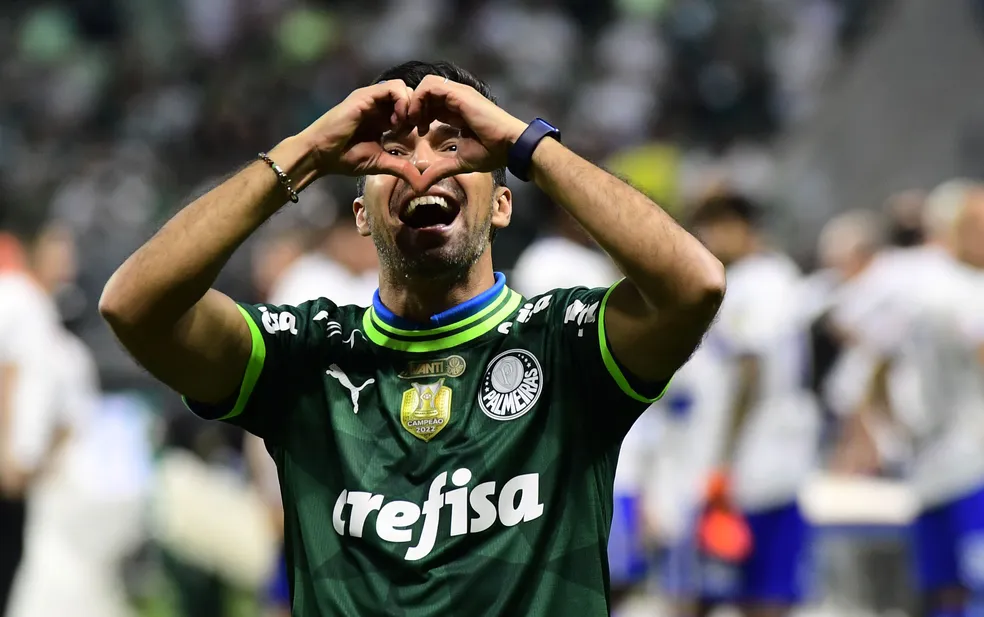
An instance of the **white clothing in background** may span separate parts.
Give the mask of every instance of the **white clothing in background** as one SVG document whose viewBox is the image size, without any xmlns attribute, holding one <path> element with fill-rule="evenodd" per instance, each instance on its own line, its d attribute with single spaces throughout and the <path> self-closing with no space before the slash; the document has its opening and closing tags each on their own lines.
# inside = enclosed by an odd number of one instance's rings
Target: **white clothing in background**
<svg viewBox="0 0 984 617">
<path fill-rule="evenodd" d="M 9 439 L 9 446 L 17 464 L 26 471 L 32 471 L 42 464 L 50 443 L 51 428 L 59 411 L 56 407 L 56 390 L 53 375 L 57 369 L 55 364 L 61 328 L 56 308 L 50 298 L 31 278 L 19 273 L 0 274 L 0 364 L 12 365 L 16 369 L 15 389 L 13 393 L 9 435 L 0 434 L 0 438 Z"/>
<path fill-rule="evenodd" d="M 764 253 L 747 257 L 728 268 L 728 290 L 715 325 L 710 330 L 705 345 L 724 367 L 731 390 L 729 394 L 729 414 L 737 391 L 736 371 L 741 357 L 754 356 L 759 362 L 760 372 L 757 392 L 739 436 L 731 478 L 736 501 L 745 511 L 755 512 L 790 503 L 796 499 L 799 489 L 814 469 L 821 425 L 820 411 L 815 399 L 805 385 L 808 366 L 808 336 L 802 310 L 802 280 L 796 265 L 784 255 Z"/>
<path fill-rule="evenodd" d="M 580 287 L 595 288 L 607 288 L 617 281 L 621 276 L 612 262 L 604 253 L 560 237 L 548 237 L 534 241 L 520 256 L 510 276 L 510 286 L 526 297 L 532 297 L 555 289 Z"/>
<path fill-rule="evenodd" d="M 374 293 L 378 286 L 378 274 L 374 271 L 357 277 L 343 267 L 327 257 L 317 254 L 309 254 L 300 258 L 286 270 L 274 287 L 268 300 L 271 304 L 296 306 L 308 301 L 324 297 L 340 306 L 353 305 L 368 307 L 372 302 Z"/>
</svg>

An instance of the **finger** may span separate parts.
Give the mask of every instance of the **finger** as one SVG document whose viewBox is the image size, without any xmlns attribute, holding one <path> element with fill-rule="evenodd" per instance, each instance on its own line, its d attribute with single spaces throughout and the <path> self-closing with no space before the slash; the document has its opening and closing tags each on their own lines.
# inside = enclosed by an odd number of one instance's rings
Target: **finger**
<svg viewBox="0 0 984 617">
<path fill-rule="evenodd" d="M 366 94 L 372 106 L 378 110 L 387 112 L 385 116 L 392 127 L 403 123 L 406 119 L 410 104 L 409 89 L 402 80 L 389 80 L 366 88 Z"/>
<path fill-rule="evenodd" d="M 432 163 L 421 175 L 419 182 L 420 186 L 413 187 L 420 193 L 425 192 L 442 180 L 459 174 L 469 172 L 458 158 L 441 158 Z"/>
<path fill-rule="evenodd" d="M 459 129 L 465 129 L 469 126 L 462 116 L 448 105 L 449 100 L 446 96 L 432 94 L 423 97 L 419 104 L 417 114 L 411 113 L 410 118 L 421 136 L 426 134 L 433 122 L 437 121 Z"/>
<path fill-rule="evenodd" d="M 409 185 L 416 190 L 423 185 L 423 179 L 419 170 L 411 163 L 408 160 L 385 153 L 382 153 L 379 157 L 374 166 L 374 171 L 378 173 L 394 176 L 403 180 Z"/>
<path fill-rule="evenodd" d="M 432 121 L 437 110 L 447 108 L 447 96 L 452 91 L 450 86 L 455 82 L 446 81 L 443 77 L 435 75 L 427 75 L 414 91 L 409 112 L 410 119 L 416 125 L 419 135 L 426 134 Z"/>
</svg>

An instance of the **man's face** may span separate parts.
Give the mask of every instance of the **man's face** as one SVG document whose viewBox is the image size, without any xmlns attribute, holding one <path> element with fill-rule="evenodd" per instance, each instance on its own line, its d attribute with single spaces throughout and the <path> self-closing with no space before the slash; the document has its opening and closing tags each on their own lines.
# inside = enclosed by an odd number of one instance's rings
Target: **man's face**
<svg viewBox="0 0 984 617">
<path fill-rule="evenodd" d="M 737 217 L 728 217 L 709 221 L 695 225 L 695 234 L 701 241 L 723 264 L 728 265 L 740 259 L 745 253 L 749 245 L 752 232 L 748 224 Z"/>
<path fill-rule="evenodd" d="M 405 181 L 389 175 L 367 176 L 364 194 L 354 204 L 358 229 L 364 235 L 372 235 L 383 269 L 405 275 L 452 276 L 465 273 L 490 248 L 492 228 L 502 228 L 508 225 L 511 215 L 511 194 L 505 187 L 495 187 L 491 173 L 464 173 L 442 180 L 422 195 L 417 195 Z M 415 129 L 385 133 L 382 139 L 383 148 L 391 154 L 406 158 L 422 172 L 441 157 L 455 157 L 460 130 L 435 121 L 425 136 L 420 137 Z"/>
</svg>

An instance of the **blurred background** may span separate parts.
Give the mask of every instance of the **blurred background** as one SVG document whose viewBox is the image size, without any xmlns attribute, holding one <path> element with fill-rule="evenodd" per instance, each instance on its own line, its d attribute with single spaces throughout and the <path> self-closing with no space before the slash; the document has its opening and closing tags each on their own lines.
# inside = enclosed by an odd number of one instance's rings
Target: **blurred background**
<svg viewBox="0 0 984 617">
<path fill-rule="evenodd" d="M 97 314 L 98 295 L 114 269 L 180 207 L 286 136 L 295 133 L 389 65 L 416 58 L 453 60 L 490 82 L 502 106 L 520 118 L 541 116 L 562 127 L 567 145 L 631 181 L 682 221 L 693 203 L 726 188 L 762 203 L 766 236 L 809 274 L 824 266 L 816 248 L 824 225 L 842 211 L 866 210 L 886 229 L 888 244 L 909 245 L 918 241 L 921 195 L 953 176 L 984 176 L 984 2 L 975 0 L 231 0 L 54 0 L 0 3 L 0 220 L 5 230 L 54 229 L 51 291 L 67 329 L 85 343 L 98 388 L 86 419 L 71 421 L 86 443 L 70 467 L 73 489 L 32 490 L 48 519 L 28 523 L 29 534 L 72 536 L 61 544 L 38 539 L 43 563 L 64 573 L 52 579 L 20 573 L 55 603 L 85 586 L 106 608 L 29 614 L 174 616 L 276 614 L 268 599 L 277 564 L 277 489 L 254 446 L 236 429 L 200 421 L 128 359 Z M 818 533 L 816 584 L 804 615 L 916 615 L 903 536 L 916 508 L 905 481 L 889 467 L 866 479 L 829 473 L 829 453 L 836 449 L 837 418 L 828 411 L 815 480 L 802 489 L 801 502 Z M 298 261 L 314 253 L 343 271 L 356 302 L 367 303 L 374 285 L 372 246 L 342 231 L 356 187 L 351 179 L 329 178 L 306 190 L 299 205 L 279 214 L 233 258 L 217 286 L 240 301 L 261 302 L 290 286 Z M 512 227 L 495 241 L 496 267 L 510 275 L 539 238 L 564 226 L 536 188 L 512 181 L 517 206 Z M 642 614 L 661 614 L 659 576 L 638 593 Z M 814 348 L 814 383 L 822 401 L 826 346 Z"/>
</svg>

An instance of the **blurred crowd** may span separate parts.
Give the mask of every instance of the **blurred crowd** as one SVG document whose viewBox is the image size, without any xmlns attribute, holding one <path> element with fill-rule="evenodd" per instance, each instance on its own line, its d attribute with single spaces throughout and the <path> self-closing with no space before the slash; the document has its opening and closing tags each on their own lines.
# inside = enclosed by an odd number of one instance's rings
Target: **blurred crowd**
<svg viewBox="0 0 984 617">
<path fill-rule="evenodd" d="M 72 310 L 78 313 L 81 336 L 95 348 L 101 372 L 111 388 L 126 387 L 144 378 L 105 335 L 93 301 L 112 270 L 175 209 L 259 152 L 300 129 L 388 65 L 410 58 L 451 58 L 489 81 L 504 107 L 519 117 L 545 116 L 565 128 L 566 141 L 591 159 L 605 161 L 671 208 L 724 176 L 751 190 L 764 190 L 773 165 L 767 144 L 785 127 L 809 115 L 825 78 L 878 13 L 880 2 L 857 0 L 772 0 L 738 4 L 720 0 L 519 1 L 371 0 L 304 3 L 289 0 L 67 1 L 3 4 L 0 9 L 0 209 L 29 222 L 51 215 L 71 226 L 78 239 L 83 266 Z M 545 208 L 539 195 L 517 185 L 519 204 L 512 231 L 499 241 L 497 259 L 507 269 L 536 233 Z M 337 178 L 309 192 L 294 215 L 320 224 L 354 196 L 354 182 Z M 231 263 L 223 282 L 237 298 L 252 294 L 246 254 Z"/>
<path fill-rule="evenodd" d="M 886 425 L 872 432 L 859 415 L 877 362 L 845 336 L 845 324 L 880 333 L 880 288 L 846 285 L 930 239 L 926 225 L 955 193 L 934 193 L 936 208 L 926 208 L 925 186 L 828 222 L 805 277 L 762 225 L 780 204 L 761 205 L 774 179 L 774 144 L 819 106 L 821 92 L 890 2 L 870 0 L 607 0 L 377 0 L 310 2 L 287 0 L 187 0 L 182 2 L 65 0 L 0 6 L 0 227 L 30 241 L 0 235 L 0 359 L 57 350 L 59 403 L 0 451 L 4 499 L 2 516 L 20 517 L 29 533 L 8 616 L 93 615 L 161 614 L 160 597 L 182 617 L 247 614 L 256 597 L 282 615 L 285 583 L 278 575 L 279 488 L 263 446 L 230 427 L 198 421 L 124 355 L 98 317 L 97 300 L 108 277 L 170 214 L 256 154 L 303 127 L 388 65 L 410 58 L 450 58 L 488 80 L 503 106 L 519 117 L 543 116 L 561 126 L 569 146 L 626 177 L 703 235 L 701 239 L 732 265 L 767 252 L 770 260 L 729 274 L 733 294 L 761 295 L 766 304 L 796 306 L 785 313 L 754 306 L 754 324 L 724 324 L 705 346 L 755 345 L 762 332 L 787 324 L 794 340 L 766 368 L 775 383 L 795 383 L 797 420 L 770 424 L 760 437 L 771 456 L 747 478 L 714 481 L 717 457 L 739 457 L 740 441 L 719 412 L 734 402 L 741 372 L 699 353 L 664 399 L 637 426 L 647 436 L 628 439 L 618 482 L 622 493 L 646 504 L 644 531 L 628 532 L 617 520 L 612 540 L 631 546 L 613 556 L 613 576 L 628 594 L 653 572 L 636 564 L 658 551 L 668 556 L 657 571 L 679 573 L 679 539 L 693 532 L 694 511 L 727 512 L 722 496 L 775 486 L 776 465 L 786 472 L 776 494 L 745 494 L 737 500 L 753 508 L 787 506 L 820 469 L 897 478 L 911 475 L 914 446 L 905 429 Z M 356 234 L 347 214 L 356 183 L 332 177 L 305 191 L 300 204 L 272 220 L 229 264 L 218 287 L 240 300 L 297 303 L 325 293 L 341 304 L 369 302 L 377 268 L 372 243 Z M 618 275 L 578 228 L 528 186 L 517 186 L 514 225 L 496 240 L 496 263 L 517 290 L 530 296 L 559 286 L 608 286 Z M 693 590 L 672 575 L 658 586 L 668 597 L 684 597 Z M 895 290 L 909 265 L 887 267 Z M 0 554 L 18 549 L 4 539 Z"/>
</svg>

